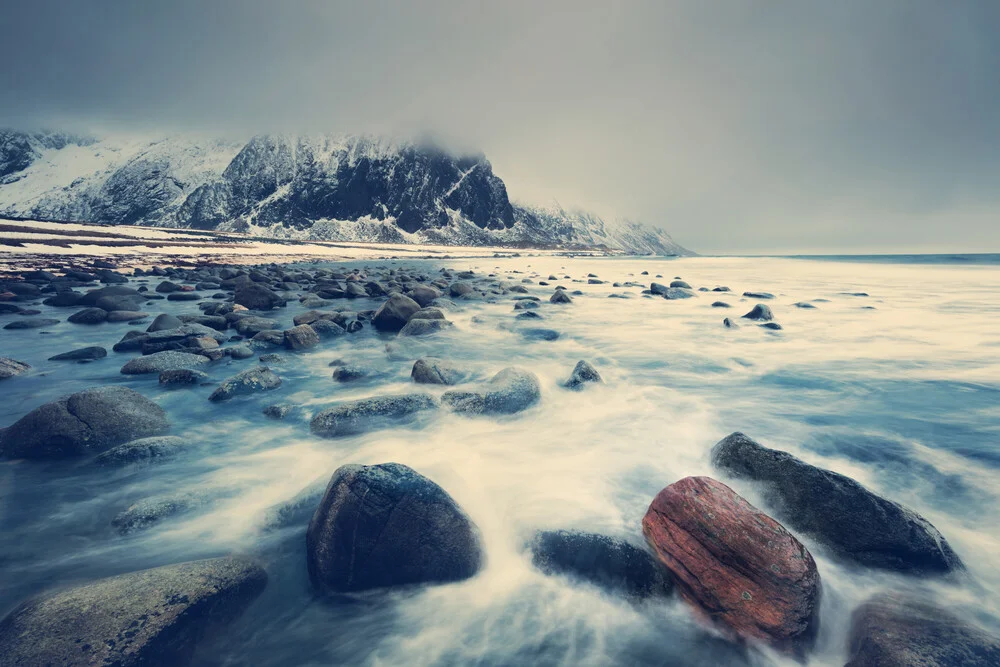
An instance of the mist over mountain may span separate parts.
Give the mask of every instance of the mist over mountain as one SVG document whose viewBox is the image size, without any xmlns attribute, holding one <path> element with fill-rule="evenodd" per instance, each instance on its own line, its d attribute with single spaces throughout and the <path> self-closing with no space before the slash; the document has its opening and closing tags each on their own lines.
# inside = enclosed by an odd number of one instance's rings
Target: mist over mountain
<svg viewBox="0 0 1000 667">
<path fill-rule="evenodd" d="M 79 136 L 61 133 L 0 131 L 0 216 L 247 232 L 272 237 L 372 242 L 581 247 L 602 247 L 631 254 L 691 255 L 660 228 L 625 220 L 607 220 L 583 211 L 512 203 L 504 183 L 483 154 L 457 155 L 430 143 L 392 140 L 376 136 L 312 135 L 259 135 L 246 142 L 188 137 L 138 139 Z"/>
</svg>

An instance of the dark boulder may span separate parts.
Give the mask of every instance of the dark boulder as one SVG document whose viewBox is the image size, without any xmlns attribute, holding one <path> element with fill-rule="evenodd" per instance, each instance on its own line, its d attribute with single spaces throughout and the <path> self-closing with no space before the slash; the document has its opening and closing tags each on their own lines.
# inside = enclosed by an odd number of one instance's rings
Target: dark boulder
<svg viewBox="0 0 1000 667">
<path fill-rule="evenodd" d="M 241 372 L 223 381 L 213 392 L 208 399 L 214 402 L 230 400 L 234 397 L 248 395 L 278 388 L 281 384 L 281 378 L 266 366 L 258 366 Z"/>
<path fill-rule="evenodd" d="M 261 332 L 278 330 L 278 321 L 271 319 L 251 316 L 247 316 L 236 320 L 234 327 L 240 335 L 251 336 Z"/>
<path fill-rule="evenodd" d="M 117 467 L 135 464 L 140 464 L 170 458 L 182 452 L 186 447 L 186 441 L 176 436 L 154 436 L 135 440 L 115 447 L 100 454 L 93 460 L 96 465 L 108 467 Z"/>
<path fill-rule="evenodd" d="M 301 324 L 283 332 L 283 337 L 285 348 L 293 350 L 304 350 L 316 346 L 320 341 L 319 336 L 313 328 L 308 324 Z"/>
<path fill-rule="evenodd" d="M 166 370 L 159 373 L 158 380 L 160 385 L 172 387 L 189 386 L 198 385 L 208 381 L 208 375 L 204 372 L 192 369 L 181 368 Z"/>
<path fill-rule="evenodd" d="M 437 403 L 431 396 L 424 394 L 401 394 L 379 396 L 347 402 L 321 411 L 314 415 L 310 424 L 311 432 L 316 435 L 329 438 L 353 435 L 405 422 L 421 411 L 437 409 Z"/>
<path fill-rule="evenodd" d="M 108 316 L 108 312 L 99 308 L 92 307 L 86 308 L 71 315 L 66 320 L 75 324 L 99 324 L 106 321 Z"/>
<path fill-rule="evenodd" d="M 424 336 L 429 335 L 453 328 L 453 322 L 443 319 L 427 319 L 419 318 L 415 315 L 399 332 L 399 336 Z"/>
<path fill-rule="evenodd" d="M 441 298 L 441 292 L 433 287 L 418 285 L 408 292 L 407 295 L 422 307 L 427 307 L 436 299 Z"/>
<path fill-rule="evenodd" d="M 457 368 L 451 364 L 442 360 L 434 358 L 420 358 L 414 364 L 411 371 L 411 377 L 414 382 L 424 384 L 454 385 L 460 382 L 467 374 Z"/>
<path fill-rule="evenodd" d="M 0 664 L 14 666 L 45 665 L 75 667 L 101 665 L 125 667 L 170 667 L 188 664 L 199 641 L 218 632 L 220 628 L 237 617 L 265 588 L 268 576 L 259 565 L 246 559 L 228 557 L 172 565 L 120 575 L 48 594 L 21 604 L 0 622 Z"/>
<path fill-rule="evenodd" d="M 603 379 L 597 370 L 587 361 L 581 360 L 576 365 L 568 380 L 562 385 L 570 389 L 579 390 L 583 389 L 586 383 L 603 383 Z"/>
<path fill-rule="evenodd" d="M 0 357 L 0 381 L 18 375 L 23 374 L 31 368 L 29 364 L 6 357 Z"/>
<path fill-rule="evenodd" d="M 733 307 L 729 303 L 721 301 L 717 301 L 710 304 L 714 308 L 729 308 Z"/>
<path fill-rule="evenodd" d="M 745 291 L 742 296 L 749 298 L 762 299 L 773 299 L 775 298 L 773 294 L 765 292 L 759 292 Z"/>
<path fill-rule="evenodd" d="M 239 285 L 235 290 L 234 295 L 234 302 L 251 310 L 268 310 L 285 305 L 285 300 L 277 294 L 264 286 L 247 280 Z"/>
<path fill-rule="evenodd" d="M 569 294 L 564 290 L 556 290 L 550 297 L 549 302 L 555 304 L 568 304 L 573 302 L 573 301 Z"/>
<path fill-rule="evenodd" d="M 138 438 L 163 434 L 170 429 L 164 411 L 157 405 L 137 392 L 125 387 L 100 387 L 76 393 L 38 407 L 0 433 L 0 451 L 8 458 L 47 459 L 68 457 L 101 452 L 109 448 Z"/>
<path fill-rule="evenodd" d="M 148 332 L 155 332 L 176 329 L 182 326 L 185 323 L 175 316 L 170 314 L 163 313 L 156 317 L 146 330 Z"/>
<path fill-rule="evenodd" d="M 742 316 L 742 318 L 759 321 L 771 321 L 774 317 L 772 312 L 769 306 L 762 304 L 756 304 L 751 311 Z"/>
<path fill-rule="evenodd" d="M 377 309 L 372 319 L 372 324 L 380 332 L 398 332 L 406 325 L 411 316 L 418 312 L 422 308 L 417 302 L 410 298 L 398 293 L 393 295 Z"/>
<path fill-rule="evenodd" d="M 310 325 L 318 336 L 322 339 L 335 337 L 347 333 L 346 329 L 333 321 L 325 320 L 319 320 L 314 322 Z"/>
<path fill-rule="evenodd" d="M 49 358 L 48 361 L 65 361 L 69 360 L 82 361 L 89 361 L 107 357 L 107 350 L 99 346 L 90 346 L 58 354 Z"/>
<path fill-rule="evenodd" d="M 712 451 L 712 461 L 716 467 L 737 479 L 751 480 L 758 485 L 776 516 L 794 529 L 809 535 L 826 546 L 840 559 L 866 566 L 919 574 L 945 573 L 963 567 L 961 561 L 935 527 L 915 512 L 875 494 L 854 480 L 834 472 L 810 465 L 785 452 L 766 448 L 741 433 L 733 433 L 716 444 Z"/>
<path fill-rule="evenodd" d="M 544 341 L 549 342 L 557 340 L 560 336 L 559 332 L 552 329 L 535 327 L 518 329 L 518 333 L 525 339 L 533 341 Z"/>
<path fill-rule="evenodd" d="M 670 574 L 650 553 L 627 542 L 598 534 L 561 530 L 538 532 L 530 546 L 534 565 L 546 574 L 562 574 L 585 580 L 611 592 L 623 594 L 631 599 L 643 599 L 655 596 L 669 596 L 673 589 L 673 582 Z"/>
<path fill-rule="evenodd" d="M 121 368 L 120 373 L 128 375 L 158 373 L 167 370 L 191 368 L 210 362 L 208 358 L 199 354 L 194 354 L 180 351 L 168 350 L 134 358 L 128 362 Z"/>
<path fill-rule="evenodd" d="M 478 529 L 449 495 L 438 485 L 405 465 L 389 463 L 373 466 L 345 465 L 335 472 L 309 525 L 306 543 L 308 572 L 313 585 L 320 593 L 334 594 L 405 585 L 452 582 L 470 578 L 477 573 L 484 560 Z"/>
<path fill-rule="evenodd" d="M 21 330 L 41 328 L 53 326 L 59 324 L 60 320 L 48 318 L 27 318 L 8 323 L 3 328 L 6 330 Z"/>
<path fill-rule="evenodd" d="M 500 371 L 487 383 L 476 391 L 454 390 L 447 392 L 442 396 L 442 402 L 448 405 L 457 412 L 468 414 L 483 414 L 487 415 L 512 414 L 525 410 L 538 402 L 541 396 L 538 378 L 532 372 L 516 367 L 510 367 Z"/>
<path fill-rule="evenodd" d="M 452 284 L 449 288 L 449 295 L 453 298 L 460 298 L 471 294 L 474 292 L 474 288 L 468 283 L 459 281 Z"/>
</svg>

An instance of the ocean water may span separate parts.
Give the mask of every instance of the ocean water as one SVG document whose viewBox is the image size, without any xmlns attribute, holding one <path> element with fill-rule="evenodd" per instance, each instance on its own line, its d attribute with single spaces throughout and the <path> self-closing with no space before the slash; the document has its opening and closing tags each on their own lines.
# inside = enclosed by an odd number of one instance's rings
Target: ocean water
<svg viewBox="0 0 1000 667">
<path fill-rule="evenodd" d="M 269 586 L 244 616 L 200 647 L 197 665 L 656 665 L 793 664 L 765 649 L 737 650 L 700 625 L 678 599 L 634 605 L 584 584 L 536 572 L 523 545 L 538 529 L 581 528 L 642 543 L 641 517 L 659 489 L 688 475 L 715 475 L 707 454 L 714 443 L 736 429 L 812 463 L 843 473 L 922 514 L 942 532 L 970 569 L 966 578 L 950 583 L 846 567 L 831 559 L 821 546 L 800 535 L 815 558 L 824 584 L 819 635 L 808 665 L 844 665 L 850 612 L 876 591 L 900 586 L 941 602 L 996 633 L 1000 625 L 1000 266 L 986 262 L 776 258 L 586 259 L 524 257 L 403 264 L 430 272 L 442 265 L 521 280 L 570 275 L 557 283 L 586 292 L 570 306 L 548 305 L 552 287 L 525 286 L 543 299 L 541 325 L 561 332 L 558 341 L 527 341 L 517 332 L 512 301 L 466 302 L 450 314 L 455 330 L 419 340 L 381 336 L 368 329 L 301 354 L 279 351 L 285 361 L 270 366 L 285 380 L 278 391 L 216 405 L 206 399 L 212 388 L 161 390 L 154 376 L 122 376 L 117 371 L 131 355 L 116 354 L 86 365 L 44 361 L 55 353 L 92 343 L 111 347 L 129 327 L 123 323 L 90 327 L 61 323 L 45 333 L 0 331 L 0 353 L 31 363 L 36 372 L 0 384 L 0 427 L 60 395 L 103 384 L 126 384 L 161 404 L 177 433 L 195 444 L 186 457 L 142 470 L 103 471 L 81 463 L 0 462 L 0 615 L 42 589 L 162 564 L 236 552 L 253 553 L 269 571 Z M 488 562 L 479 575 L 465 582 L 366 596 L 350 603 L 330 604 L 311 595 L 303 548 L 309 513 L 283 528 L 268 527 L 269 509 L 328 477 L 343 463 L 403 462 L 437 482 L 463 506 L 482 532 Z M 300 404 L 307 413 L 346 399 L 412 390 L 441 393 L 440 389 L 413 385 L 408 376 L 414 359 L 428 354 L 450 359 L 483 380 L 510 364 L 529 368 L 542 380 L 542 403 L 519 415 L 500 419 L 463 417 L 439 410 L 405 426 L 337 440 L 312 437 L 306 419 L 268 420 L 261 407 L 278 401 Z M 117 535 L 109 521 L 135 500 L 166 494 L 198 499 L 194 510 L 128 536 Z M 648 281 L 658 274 L 706 287 L 730 286 L 731 294 L 705 293 L 681 302 L 642 297 L 638 288 L 613 288 L 611 281 Z M 768 331 L 744 320 L 736 331 L 722 327 L 722 318 L 743 315 L 757 302 L 740 296 L 744 290 L 766 291 L 782 331 Z M 580 358 L 599 368 L 607 383 L 576 393 L 559 387 Z M 371 381 L 338 385 L 327 365 L 337 358 L 381 372 Z M 223 361 L 206 369 L 215 382 L 259 362 Z M 150 312 L 194 312 L 193 304 L 161 301 Z M 752 485 L 731 483 L 745 498 L 768 510 Z M 303 309 L 294 304 L 276 314 L 285 326 Z M 586 285 L 588 272 L 609 283 Z M 730 309 L 710 307 L 715 299 L 729 302 Z"/>
</svg>

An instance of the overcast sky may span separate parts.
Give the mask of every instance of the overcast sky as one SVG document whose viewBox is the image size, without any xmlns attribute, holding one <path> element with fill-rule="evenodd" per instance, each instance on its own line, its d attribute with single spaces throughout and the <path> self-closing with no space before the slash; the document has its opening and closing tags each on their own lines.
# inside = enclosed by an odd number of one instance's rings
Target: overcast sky
<svg viewBox="0 0 1000 667">
<path fill-rule="evenodd" d="M 209 132 L 321 131 L 405 134 L 429 131 L 457 145 L 485 151 L 515 200 L 575 205 L 663 226 L 681 243 L 702 252 L 1000 251 L 1000 2 L 993 0 L 754 0 L 501 2 L 415 1 L 285 2 L 170 0 L 0 2 L 5 64 L 0 70 L 0 124 L 19 128 L 52 127 L 102 131 Z"/>
</svg>

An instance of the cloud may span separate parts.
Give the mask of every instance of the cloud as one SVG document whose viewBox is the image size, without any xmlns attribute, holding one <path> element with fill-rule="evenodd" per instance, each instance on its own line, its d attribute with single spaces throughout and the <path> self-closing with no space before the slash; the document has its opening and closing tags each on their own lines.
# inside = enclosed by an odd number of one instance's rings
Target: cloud
<svg viewBox="0 0 1000 667">
<path fill-rule="evenodd" d="M 951 4 L 927 0 L 803 2 L 628 2 L 570 1 L 479 3 L 438 0 L 422 2 L 275 2 L 177 0 L 171 3 L 66 0 L 22 3 L 0 9 L 8 64 L 0 70 L 0 123 L 20 127 L 45 125 L 72 129 L 233 132 L 309 130 L 411 134 L 429 131 L 460 147 L 484 150 L 516 198 L 585 205 L 605 214 L 642 219 L 669 229 L 679 241 L 701 251 L 888 250 L 1000 250 L 1000 208 L 1000 39 L 996 35 L 1000 6 L 987 0 Z"/>
</svg>

